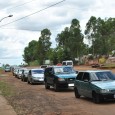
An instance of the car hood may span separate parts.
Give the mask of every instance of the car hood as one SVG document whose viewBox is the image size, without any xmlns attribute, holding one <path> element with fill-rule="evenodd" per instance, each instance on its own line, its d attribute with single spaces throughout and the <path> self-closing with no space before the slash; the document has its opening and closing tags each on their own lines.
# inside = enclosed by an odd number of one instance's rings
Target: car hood
<svg viewBox="0 0 115 115">
<path fill-rule="evenodd" d="M 70 73 L 72 74 L 56 74 L 57 77 L 62 78 L 74 78 L 78 75 L 74 73 Z"/>
<path fill-rule="evenodd" d="M 32 74 L 33 77 L 44 77 L 44 74 Z"/>
<path fill-rule="evenodd" d="M 101 88 L 102 89 L 113 89 L 114 88 L 115 90 L 115 80 L 111 80 L 113 81 L 104 81 L 92 82 L 92 84 L 96 85 L 96 86 Z"/>
</svg>

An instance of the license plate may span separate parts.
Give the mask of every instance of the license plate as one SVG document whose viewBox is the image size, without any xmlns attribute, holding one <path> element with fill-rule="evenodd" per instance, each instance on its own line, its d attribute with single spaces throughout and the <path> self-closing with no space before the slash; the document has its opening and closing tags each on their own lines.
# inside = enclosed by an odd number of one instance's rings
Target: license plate
<svg viewBox="0 0 115 115">
<path fill-rule="evenodd" d="M 68 86 L 74 86 L 74 84 L 68 84 Z"/>
</svg>

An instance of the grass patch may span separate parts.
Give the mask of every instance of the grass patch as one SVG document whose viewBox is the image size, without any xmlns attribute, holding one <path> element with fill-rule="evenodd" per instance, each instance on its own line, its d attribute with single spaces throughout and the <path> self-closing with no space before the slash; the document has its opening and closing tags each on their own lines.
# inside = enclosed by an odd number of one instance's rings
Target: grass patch
<svg viewBox="0 0 115 115">
<path fill-rule="evenodd" d="M 13 88 L 8 84 L 3 81 L 0 81 L 0 90 L 2 95 L 8 97 L 13 96 L 14 95 Z"/>
</svg>

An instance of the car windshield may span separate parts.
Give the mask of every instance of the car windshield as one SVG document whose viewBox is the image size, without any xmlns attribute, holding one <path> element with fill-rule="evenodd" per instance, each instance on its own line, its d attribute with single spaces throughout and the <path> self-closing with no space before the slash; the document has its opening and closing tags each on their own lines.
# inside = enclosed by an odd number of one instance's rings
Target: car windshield
<svg viewBox="0 0 115 115">
<path fill-rule="evenodd" d="M 32 70 L 32 73 L 35 74 L 44 74 L 44 70 Z"/>
<path fill-rule="evenodd" d="M 28 73 L 30 71 L 28 70 L 24 70 L 24 73 Z"/>
<path fill-rule="evenodd" d="M 56 67 L 55 69 L 54 67 L 54 72 L 57 74 L 70 73 L 75 73 L 75 72 L 72 67 Z"/>
<path fill-rule="evenodd" d="M 100 81 L 107 80 L 105 81 L 110 80 L 115 80 L 115 75 L 112 74 L 112 72 L 96 72 L 96 75 L 98 77 L 94 80 L 98 80 Z"/>
</svg>

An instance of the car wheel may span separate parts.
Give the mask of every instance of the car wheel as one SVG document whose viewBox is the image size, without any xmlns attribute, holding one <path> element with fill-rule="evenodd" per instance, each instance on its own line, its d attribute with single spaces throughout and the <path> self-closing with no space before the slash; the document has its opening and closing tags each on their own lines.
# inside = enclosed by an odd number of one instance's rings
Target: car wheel
<svg viewBox="0 0 115 115">
<path fill-rule="evenodd" d="M 31 78 L 30 83 L 32 86 L 34 84 Z"/>
<path fill-rule="evenodd" d="M 56 83 L 55 82 L 54 87 L 55 92 L 58 92 L 59 90 L 58 84 Z"/>
<path fill-rule="evenodd" d="M 80 98 L 80 95 L 77 88 L 74 88 L 75 97 L 78 98 Z"/>
<path fill-rule="evenodd" d="M 50 87 L 45 80 L 45 89 L 50 89 Z"/>
<path fill-rule="evenodd" d="M 95 93 L 93 93 L 93 102 L 97 104 L 101 102 L 101 100 L 99 94 Z"/>
</svg>

